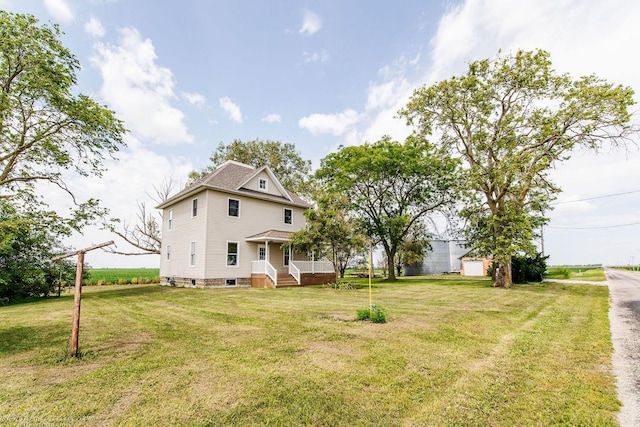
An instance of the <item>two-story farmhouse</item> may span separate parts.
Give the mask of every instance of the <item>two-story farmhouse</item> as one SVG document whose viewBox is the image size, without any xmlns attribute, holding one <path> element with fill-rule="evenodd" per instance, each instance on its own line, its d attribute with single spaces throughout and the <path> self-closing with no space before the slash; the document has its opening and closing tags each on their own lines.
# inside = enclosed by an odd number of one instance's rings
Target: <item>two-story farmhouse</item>
<svg viewBox="0 0 640 427">
<path fill-rule="evenodd" d="M 239 286 L 272 287 L 291 285 L 327 283 L 331 281 L 333 269 L 330 264 L 305 260 L 306 254 L 297 253 L 284 246 L 294 232 L 305 227 L 304 212 L 310 205 L 284 188 L 268 167 L 257 168 L 233 161 L 227 161 L 202 179 L 160 204 L 157 208 L 163 210 L 162 247 L 160 270 L 161 282 L 184 286 Z"/>
</svg>

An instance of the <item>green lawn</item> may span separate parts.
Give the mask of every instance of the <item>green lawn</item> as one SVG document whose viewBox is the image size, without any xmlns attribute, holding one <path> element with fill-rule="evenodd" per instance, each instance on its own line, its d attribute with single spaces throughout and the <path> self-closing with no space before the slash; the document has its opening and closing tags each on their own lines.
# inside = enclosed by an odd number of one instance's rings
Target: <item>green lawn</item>
<svg viewBox="0 0 640 427">
<path fill-rule="evenodd" d="M 277 289 L 183 289 L 155 285 L 86 287 L 83 292 L 80 337 L 81 360 L 67 358 L 73 303 L 72 293 L 50 300 L 0 308 L 0 425 L 93 425 L 172 426 L 238 425 L 391 426 L 397 425 L 480 426 L 615 425 L 618 406 L 610 363 L 611 346 L 608 319 L 608 291 L 606 287 L 549 283 L 519 286 L 509 290 L 492 288 L 487 280 L 405 278 L 397 284 L 374 281 L 374 302 L 385 307 L 388 323 L 353 322 L 357 309 L 368 307 L 369 289 L 343 290 L 315 287 Z"/>
<path fill-rule="evenodd" d="M 604 268 L 600 266 L 573 266 L 569 267 L 563 266 L 557 267 L 549 267 L 545 275 L 545 278 L 552 279 L 570 279 L 575 280 L 598 281 L 605 281 L 606 277 L 604 273 Z"/>
</svg>

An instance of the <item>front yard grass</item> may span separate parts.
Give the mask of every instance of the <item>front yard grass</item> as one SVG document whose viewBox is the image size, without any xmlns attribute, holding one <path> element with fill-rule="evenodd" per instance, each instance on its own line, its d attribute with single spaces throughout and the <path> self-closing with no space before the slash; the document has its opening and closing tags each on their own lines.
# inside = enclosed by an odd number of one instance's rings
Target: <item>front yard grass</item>
<svg viewBox="0 0 640 427">
<path fill-rule="evenodd" d="M 178 425 L 239 425 L 392 426 L 396 425 L 479 426 L 615 425 L 619 406 L 610 364 L 611 347 L 608 318 L 608 291 L 606 287 L 549 283 L 520 285 L 510 290 L 492 288 L 488 280 L 406 278 L 396 283 L 374 280 L 374 302 L 387 308 L 387 324 L 352 321 L 357 309 L 368 306 L 366 280 L 353 280 L 360 289 L 344 290 L 316 287 L 275 289 L 182 289 L 155 285 L 86 287 L 83 292 L 79 360 L 67 358 L 74 295 L 0 309 L 0 425 Z"/>
</svg>

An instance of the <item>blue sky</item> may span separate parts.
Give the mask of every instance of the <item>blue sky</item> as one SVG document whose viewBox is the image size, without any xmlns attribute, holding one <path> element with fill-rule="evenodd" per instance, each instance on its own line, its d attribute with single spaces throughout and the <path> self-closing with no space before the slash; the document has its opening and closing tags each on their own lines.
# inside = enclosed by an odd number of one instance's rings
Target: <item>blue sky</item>
<svg viewBox="0 0 640 427">
<path fill-rule="evenodd" d="M 623 0 L 468 0 L 391 2 L 379 0 L 292 1 L 50 0 L 0 0 L 1 9 L 34 15 L 42 21 L 57 23 L 65 33 L 63 43 L 77 56 L 83 67 L 78 76 L 78 90 L 105 103 L 123 119 L 130 132 L 119 161 L 108 164 L 108 171 L 102 179 L 81 180 L 71 176 L 71 185 L 79 194 L 102 199 L 115 216 L 134 221 L 137 201 L 149 200 L 148 193 L 168 175 L 183 184 L 189 171 L 207 166 L 209 156 L 219 142 L 260 138 L 294 143 L 303 156 L 317 166 L 321 158 L 339 146 L 377 140 L 386 133 L 401 141 L 411 130 L 395 116 L 415 88 L 463 73 L 470 61 L 495 56 L 498 51 L 542 48 L 550 52 L 556 70 L 577 76 L 594 73 L 613 82 L 628 85 L 640 93 L 640 76 L 635 44 L 640 38 L 640 3 Z M 627 151 L 604 150 L 600 155 L 577 153 L 572 160 L 558 166 L 553 176 L 564 191 L 545 231 L 545 249 L 552 264 L 598 263 L 617 264 L 640 261 L 640 225 L 627 225 L 640 221 L 640 174 L 638 148 Z M 95 251 L 87 260 L 92 266 L 157 266 L 157 257 L 119 257 Z M 113 238 L 91 227 L 67 242 L 79 248 Z M 53 205 L 63 207 L 62 196 L 49 189 Z M 583 199 L 623 192 L 629 194 L 589 200 Z"/>
</svg>

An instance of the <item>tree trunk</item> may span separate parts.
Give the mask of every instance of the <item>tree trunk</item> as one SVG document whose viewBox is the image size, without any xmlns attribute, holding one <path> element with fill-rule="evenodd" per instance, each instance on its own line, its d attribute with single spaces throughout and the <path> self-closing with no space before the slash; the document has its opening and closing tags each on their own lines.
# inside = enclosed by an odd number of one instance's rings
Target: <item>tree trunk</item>
<svg viewBox="0 0 640 427">
<path fill-rule="evenodd" d="M 512 285 L 511 262 L 510 257 L 509 260 L 505 262 L 501 262 L 497 263 L 496 273 L 494 287 L 510 288 Z"/>
<path fill-rule="evenodd" d="M 387 261 L 389 268 L 388 267 L 389 272 L 387 280 L 390 281 L 394 281 L 396 280 L 394 259 L 395 257 L 395 252 L 392 252 L 391 249 L 386 249 L 385 247 L 385 252 L 387 256 Z"/>
</svg>

